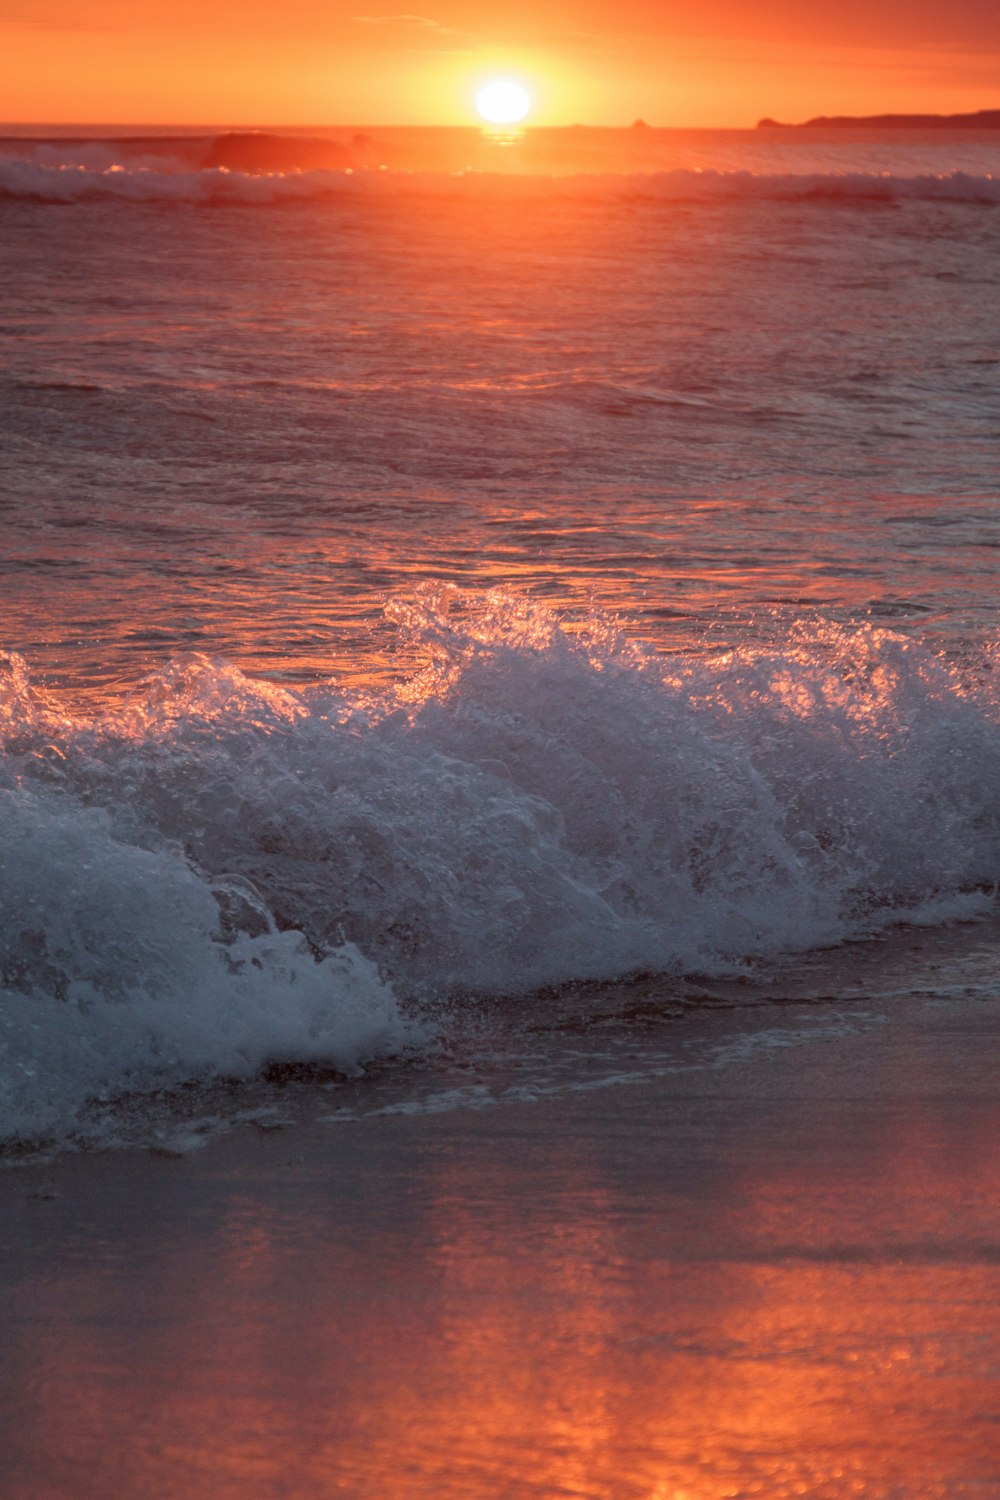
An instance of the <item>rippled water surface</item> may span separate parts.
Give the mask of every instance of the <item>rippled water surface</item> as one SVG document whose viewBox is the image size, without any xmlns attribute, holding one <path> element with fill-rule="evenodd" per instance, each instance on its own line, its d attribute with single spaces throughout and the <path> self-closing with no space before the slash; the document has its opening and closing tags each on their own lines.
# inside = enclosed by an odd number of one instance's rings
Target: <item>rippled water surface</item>
<svg viewBox="0 0 1000 1500">
<path fill-rule="evenodd" d="M 982 175 L 1000 146 L 782 148 L 745 137 L 742 161 L 765 176 L 740 176 L 739 140 L 727 135 L 714 148 L 728 175 L 539 178 L 348 177 L 316 197 L 227 205 L 105 198 L 59 205 L 12 197 L 0 203 L 2 363 L 5 645 L 23 651 L 44 682 L 99 700 L 114 697 L 177 650 L 203 650 L 292 681 L 399 675 L 381 602 L 429 578 L 479 587 L 504 583 L 574 608 L 610 607 L 663 648 L 740 637 L 763 607 L 865 615 L 952 636 L 988 629 L 995 621 L 999 223 L 981 174 L 949 186 L 948 172 L 971 151 Z M 171 175 L 120 172 L 148 194 Z M 952 196 L 926 196 L 933 170 Z"/>
</svg>

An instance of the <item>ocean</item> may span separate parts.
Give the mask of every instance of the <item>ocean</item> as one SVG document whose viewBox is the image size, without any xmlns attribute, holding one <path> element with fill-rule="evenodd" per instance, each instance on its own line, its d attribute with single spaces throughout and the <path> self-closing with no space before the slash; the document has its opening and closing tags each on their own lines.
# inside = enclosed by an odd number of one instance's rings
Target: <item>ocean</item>
<svg viewBox="0 0 1000 1500">
<path fill-rule="evenodd" d="M 996 1500 L 1000 1121 L 996 1060 L 1000 987 L 1000 703 L 997 636 L 1000 449 L 1000 133 L 662 132 L 632 130 L 267 132 L 11 131 L 0 143 L 0 576 L 0 1490 L 12 1500 L 567 1500 Z"/>
<path fill-rule="evenodd" d="M 0 145 L 0 351 L 3 650 L 0 678 L 0 1137 L 12 1153 L 193 1139 L 297 1085 L 331 1111 L 434 1109 L 571 1089 L 673 1066 L 670 1042 L 650 1042 L 635 1014 L 742 1001 L 806 962 L 823 971 L 804 1028 L 834 1022 L 838 997 L 879 994 L 879 954 L 909 952 L 915 931 L 939 925 L 953 963 L 974 947 L 976 971 L 949 992 L 996 996 L 995 894 L 1000 873 L 1000 707 L 997 648 L 1000 445 L 1000 133 L 671 132 L 641 128 L 496 137 L 465 131 L 330 132 L 332 167 L 285 135 L 10 134 Z M 886 1017 L 919 983 L 893 971 Z"/>
</svg>

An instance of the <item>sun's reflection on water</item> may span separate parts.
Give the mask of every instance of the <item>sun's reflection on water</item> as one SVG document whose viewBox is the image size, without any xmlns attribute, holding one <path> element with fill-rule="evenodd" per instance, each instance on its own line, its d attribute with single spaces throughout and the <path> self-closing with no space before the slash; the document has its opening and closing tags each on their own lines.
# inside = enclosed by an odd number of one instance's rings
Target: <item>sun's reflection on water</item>
<svg viewBox="0 0 1000 1500">
<path fill-rule="evenodd" d="M 525 140 L 526 132 L 524 127 L 515 125 L 485 125 L 481 130 L 481 138 L 488 145 L 503 148 L 507 148 L 519 145 Z"/>
</svg>

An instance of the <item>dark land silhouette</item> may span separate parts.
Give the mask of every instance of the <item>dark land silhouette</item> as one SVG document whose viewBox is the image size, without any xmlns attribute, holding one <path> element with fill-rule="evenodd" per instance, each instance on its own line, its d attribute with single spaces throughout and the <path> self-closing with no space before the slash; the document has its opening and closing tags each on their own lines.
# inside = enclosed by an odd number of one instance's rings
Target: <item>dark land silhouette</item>
<svg viewBox="0 0 1000 1500">
<path fill-rule="evenodd" d="M 967 113 L 946 115 L 934 114 L 882 114 L 867 116 L 817 116 L 806 121 L 790 124 L 765 117 L 758 122 L 757 128 L 786 130 L 809 129 L 911 129 L 1000 130 L 1000 108 Z"/>
</svg>

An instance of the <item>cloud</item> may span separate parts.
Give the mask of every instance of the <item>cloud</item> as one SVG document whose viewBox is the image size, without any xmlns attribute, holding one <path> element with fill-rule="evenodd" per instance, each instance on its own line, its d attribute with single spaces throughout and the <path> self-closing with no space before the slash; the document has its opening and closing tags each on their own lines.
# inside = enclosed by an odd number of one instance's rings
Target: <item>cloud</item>
<svg viewBox="0 0 1000 1500">
<path fill-rule="evenodd" d="M 431 18 L 405 13 L 403 14 L 377 15 L 358 15 L 351 17 L 352 21 L 359 24 L 379 26 L 408 26 L 448 34 L 455 34 L 455 29 L 447 26 Z"/>
<path fill-rule="evenodd" d="M 461 54 L 473 50 L 469 44 L 478 39 L 478 33 L 450 26 L 429 17 L 411 13 L 396 13 L 381 15 L 358 15 L 351 17 L 352 22 L 372 29 L 373 35 L 370 45 L 388 48 L 392 50 L 423 54 L 430 53 L 445 55 Z M 375 34 L 380 38 L 376 44 Z"/>
<path fill-rule="evenodd" d="M 123 28 L 100 22 L 96 22 L 80 17 L 62 16 L 49 12 L 39 12 L 35 6 L 14 4 L 0 16 L 0 26 L 18 27 L 38 31 L 74 33 L 112 34 L 120 32 Z"/>
</svg>

